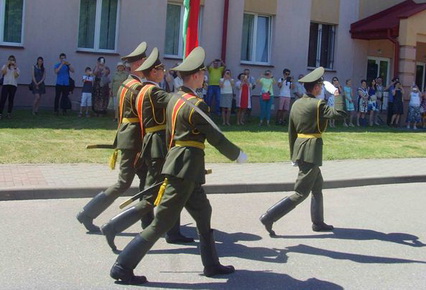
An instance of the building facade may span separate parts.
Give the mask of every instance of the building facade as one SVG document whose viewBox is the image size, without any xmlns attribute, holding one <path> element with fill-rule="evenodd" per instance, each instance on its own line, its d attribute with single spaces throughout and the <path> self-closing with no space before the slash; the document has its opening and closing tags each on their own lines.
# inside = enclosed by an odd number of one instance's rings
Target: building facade
<svg viewBox="0 0 426 290">
<path fill-rule="evenodd" d="M 267 69 L 271 70 L 276 78 L 281 77 L 283 68 L 289 68 L 294 76 L 305 74 L 320 65 L 326 68 L 326 80 L 338 75 L 342 83 L 347 79 L 352 79 L 355 88 L 361 79 L 382 76 L 386 84 L 394 75 L 399 75 L 404 86 L 409 87 L 415 82 L 423 89 L 425 85 L 426 51 L 426 1 L 373 0 L 201 0 L 199 31 L 200 45 L 205 48 L 207 56 L 206 64 L 216 58 L 222 58 L 233 73 L 234 78 L 246 67 L 256 79 Z M 78 88 L 86 66 L 94 66 L 99 56 L 104 56 L 109 67 L 113 70 L 121 55 L 127 54 L 142 41 L 148 42 L 148 53 L 154 47 L 158 47 L 164 63 L 169 67 L 182 60 L 183 47 L 181 30 L 184 12 L 181 0 L 0 0 L 0 63 L 5 63 L 9 55 L 15 55 L 21 74 L 15 104 L 19 106 L 31 106 L 32 96 L 28 88 L 31 77 L 30 71 L 38 56 L 44 57 L 47 73 L 47 94 L 43 97 L 42 106 L 52 108 L 55 82 L 53 67 L 59 60 L 59 54 L 64 52 L 75 68 L 74 78 Z M 392 25 L 383 25 L 375 19 L 392 22 Z M 78 100 L 80 96 L 77 89 L 71 99 Z M 376 27 L 384 29 L 379 36 L 375 35 Z M 407 13 L 401 15 L 394 12 L 403 10 Z"/>
</svg>

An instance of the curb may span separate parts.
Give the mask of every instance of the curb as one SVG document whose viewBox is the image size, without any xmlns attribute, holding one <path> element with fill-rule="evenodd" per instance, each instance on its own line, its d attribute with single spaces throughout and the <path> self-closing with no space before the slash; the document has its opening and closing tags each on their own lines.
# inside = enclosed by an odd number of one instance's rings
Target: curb
<svg viewBox="0 0 426 290">
<path fill-rule="evenodd" d="M 32 188 L 0 190 L 0 201 L 15 200 L 50 199 L 79 198 L 89 198 L 94 196 L 107 187 L 92 187 L 90 188 Z M 294 187 L 294 182 L 290 183 L 280 183 L 226 184 L 220 184 L 204 185 L 205 193 L 212 194 L 241 193 L 257 193 L 268 192 L 293 191 Z M 412 183 L 419 183 L 426 182 L 426 175 L 415 175 L 411 176 L 401 176 L 372 178 L 350 179 L 325 181 L 323 189 L 341 188 L 389 184 Z M 137 187 L 132 187 L 122 196 L 131 196 L 137 192 Z"/>
</svg>

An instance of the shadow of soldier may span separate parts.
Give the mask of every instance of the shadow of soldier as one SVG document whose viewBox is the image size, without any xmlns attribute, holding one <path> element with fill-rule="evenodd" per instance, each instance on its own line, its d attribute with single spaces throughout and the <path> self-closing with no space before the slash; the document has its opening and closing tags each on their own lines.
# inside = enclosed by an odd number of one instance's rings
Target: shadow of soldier
<svg viewBox="0 0 426 290">
<path fill-rule="evenodd" d="M 281 289 L 324 289 L 337 290 L 343 289 L 343 287 L 331 282 L 319 280 L 315 278 L 311 278 L 305 281 L 298 280 L 288 275 L 276 273 L 268 271 L 261 271 L 239 270 L 237 269 L 232 275 L 213 278 L 210 283 L 172 283 L 168 282 L 164 283 L 158 282 L 150 282 L 143 285 L 148 287 L 159 288 L 184 289 Z M 225 283 L 221 281 L 227 279 Z"/>
<path fill-rule="evenodd" d="M 328 258 L 340 260 L 348 260 L 359 263 L 372 264 L 374 263 L 379 264 L 396 264 L 413 263 L 426 264 L 426 261 L 413 260 L 407 259 L 395 258 L 374 256 L 368 255 L 347 253 L 334 251 L 323 249 L 301 244 L 300 245 L 287 247 L 286 254 L 291 253 L 296 253 L 307 254 L 311 255 L 328 257 Z"/>
<path fill-rule="evenodd" d="M 217 230 L 214 231 L 216 247 L 220 257 L 236 257 L 244 259 L 253 260 L 264 262 L 281 263 L 286 263 L 287 259 L 284 249 L 269 248 L 263 247 L 249 247 L 238 242 L 247 241 L 257 241 L 261 239 L 260 236 L 252 234 L 239 232 L 233 233 L 227 233 Z M 198 243 L 193 243 L 194 247 L 188 244 L 183 247 L 157 250 L 151 250 L 149 254 L 165 254 L 163 253 L 171 254 L 176 253 L 199 254 Z"/>
<path fill-rule="evenodd" d="M 419 237 L 411 234 L 403 233 L 385 233 L 373 230 L 367 229 L 345 228 L 335 228 L 334 231 L 326 234 L 300 235 L 291 235 L 293 236 L 281 235 L 274 238 L 295 239 L 322 239 L 326 238 L 333 239 L 361 240 L 376 240 L 395 243 L 409 246 L 414 247 L 424 247 L 426 246 L 423 242 L 419 241 Z"/>
</svg>

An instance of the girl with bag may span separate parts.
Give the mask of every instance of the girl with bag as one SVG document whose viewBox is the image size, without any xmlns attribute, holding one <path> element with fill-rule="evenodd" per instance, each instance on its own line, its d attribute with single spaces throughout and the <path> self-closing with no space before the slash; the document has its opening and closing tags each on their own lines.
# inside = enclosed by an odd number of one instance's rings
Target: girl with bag
<svg viewBox="0 0 426 290">
<path fill-rule="evenodd" d="M 260 106 L 261 109 L 259 126 L 263 126 L 263 120 L 266 120 L 266 125 L 269 126 L 270 124 L 271 111 L 271 107 L 273 100 L 273 85 L 276 84 L 276 80 L 274 79 L 272 74 L 270 70 L 266 70 L 264 74 L 257 81 L 257 83 L 261 85 L 261 89 Z"/>
<path fill-rule="evenodd" d="M 34 101 L 32 109 L 32 114 L 37 116 L 39 107 L 41 100 L 41 95 L 46 93 L 45 92 L 45 85 L 44 81 L 46 77 L 46 72 L 44 66 L 44 60 L 42 57 L 38 57 L 37 60 L 36 65 L 33 66 L 32 71 L 32 76 L 31 89 L 34 95 Z"/>
</svg>

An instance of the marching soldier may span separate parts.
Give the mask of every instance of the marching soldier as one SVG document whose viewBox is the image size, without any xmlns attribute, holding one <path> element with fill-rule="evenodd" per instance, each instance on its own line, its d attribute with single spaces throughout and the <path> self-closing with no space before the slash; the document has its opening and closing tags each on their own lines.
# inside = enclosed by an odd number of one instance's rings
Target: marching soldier
<svg viewBox="0 0 426 290">
<path fill-rule="evenodd" d="M 164 79 L 164 64 L 160 62 L 158 49 L 154 48 L 152 52 L 141 66 L 137 70 L 142 72 L 146 79 L 136 99 L 136 107 L 141 126 L 143 142 L 142 151 L 140 158 L 145 164 L 148 169 L 145 184 L 145 188 L 149 187 L 154 184 L 163 181 L 164 177 L 161 173 L 167 151 L 165 132 L 166 128 L 166 120 L 165 111 L 171 95 L 159 87 L 159 83 Z M 141 201 L 136 205 L 124 211 L 110 220 L 109 222 L 101 227 L 102 232 L 106 237 L 108 243 L 114 252 L 116 248 L 114 243 L 114 239 L 116 235 L 129 227 L 142 218 L 142 224 L 144 229 L 153 221 L 153 204 L 157 194 L 148 193 L 144 195 Z M 168 243 L 192 243 L 194 239 L 183 236 L 180 232 L 180 220 L 178 220 L 165 236 Z"/>
<path fill-rule="evenodd" d="M 299 169 L 298 177 L 295 183 L 295 193 L 292 195 L 283 199 L 268 209 L 266 213 L 261 216 L 260 220 L 271 236 L 275 236 L 275 232 L 272 229 L 272 224 L 288 213 L 309 196 L 312 191 L 311 206 L 311 213 L 312 227 L 313 231 L 332 231 L 334 228 L 324 222 L 323 205 L 323 196 L 322 192 L 323 180 L 320 168 L 322 164 L 322 157 L 323 141 L 321 137 L 327 126 L 327 119 L 342 119 L 346 117 L 342 96 L 335 92 L 335 107 L 329 107 L 324 100 L 315 99 L 321 92 L 323 81 L 324 68 L 319 67 L 298 81 L 303 84 L 307 92 L 303 97 L 295 101 L 291 110 L 289 124 L 289 135 L 290 155 L 292 162 L 298 165 Z"/>
<path fill-rule="evenodd" d="M 143 284 L 148 280 L 143 276 L 135 276 L 133 271 L 145 255 L 160 237 L 173 226 L 178 219 L 184 206 L 195 220 L 200 239 L 200 249 L 202 262 L 204 266 L 204 274 L 209 277 L 222 274 L 229 274 L 235 271 L 234 266 L 221 266 L 216 252 L 211 223 L 212 208 L 201 185 L 205 182 L 204 143 L 206 139 L 213 146 L 230 159 L 239 162 L 246 162 L 247 156 L 239 148 L 228 140 L 206 114 L 209 110 L 207 105 L 196 93 L 196 89 L 202 87 L 205 71 L 204 61 L 205 53 L 203 48 L 197 46 L 182 63 L 173 69 L 180 72 L 184 83 L 179 92 L 175 94 L 169 102 L 166 112 L 168 152 L 162 172 L 166 177 L 166 188 L 163 196 L 159 193 L 160 200 L 153 222 L 141 233 L 134 238 L 125 248 L 118 257 L 110 272 L 110 276 L 127 284 Z"/>
<path fill-rule="evenodd" d="M 77 216 L 78 221 L 84 225 L 89 232 L 100 232 L 99 227 L 93 224 L 93 220 L 97 217 L 117 199 L 122 194 L 130 187 L 136 173 L 140 179 L 140 187 L 144 187 L 146 172 L 145 166 L 136 170 L 134 164 L 141 149 L 142 143 L 141 130 L 137 113 L 135 109 L 135 101 L 138 93 L 142 86 L 142 82 L 143 74 L 135 70 L 142 65 L 146 57 L 146 50 L 147 46 L 146 42 L 141 42 L 133 52 L 128 55 L 121 58 L 124 61 L 128 62 L 131 67 L 131 73 L 128 79 L 124 81 L 118 92 L 119 100 L 119 121 L 116 138 L 113 146 L 116 149 L 112 158 L 112 169 L 114 166 L 119 149 L 121 153 L 120 170 L 117 183 L 95 196 L 83 209 Z"/>
</svg>

